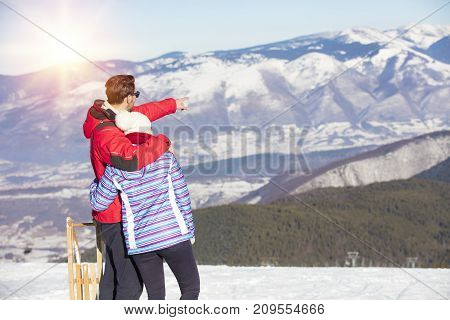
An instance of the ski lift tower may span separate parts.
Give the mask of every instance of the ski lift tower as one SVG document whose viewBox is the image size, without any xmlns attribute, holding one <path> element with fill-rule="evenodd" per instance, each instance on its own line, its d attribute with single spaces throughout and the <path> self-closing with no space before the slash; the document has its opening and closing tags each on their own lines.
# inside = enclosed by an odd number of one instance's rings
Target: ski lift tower
<svg viewBox="0 0 450 320">
<path fill-rule="evenodd" d="M 415 268 L 416 263 L 418 259 L 418 257 L 407 257 L 407 267 L 410 268 Z"/>
<path fill-rule="evenodd" d="M 359 254 L 360 253 L 355 251 L 355 252 L 350 251 L 348 252 L 347 253 L 347 261 L 350 260 L 351 260 L 351 267 L 356 267 L 356 261 Z"/>
</svg>

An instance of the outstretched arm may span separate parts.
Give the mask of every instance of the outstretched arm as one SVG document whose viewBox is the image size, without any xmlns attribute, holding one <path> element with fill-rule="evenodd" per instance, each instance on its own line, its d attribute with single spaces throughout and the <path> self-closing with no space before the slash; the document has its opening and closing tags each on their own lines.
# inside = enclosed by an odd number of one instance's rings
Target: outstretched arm
<svg viewBox="0 0 450 320">
<path fill-rule="evenodd" d="M 100 130 L 97 134 L 94 143 L 97 144 L 95 150 L 99 150 L 99 157 L 102 162 L 113 166 L 121 170 L 128 171 L 136 171 L 153 162 L 167 150 L 171 144 L 170 140 L 162 134 L 155 136 L 148 137 L 144 143 L 139 145 L 133 145 L 123 132 L 113 126 L 109 126 Z M 185 102 L 188 98 L 174 99 L 170 98 L 157 102 L 153 102 L 134 107 L 133 111 L 136 111 L 144 114 L 152 121 L 166 115 L 174 112 L 178 109 L 183 110 L 187 109 Z M 113 134 L 108 134 L 113 130 Z"/>
<path fill-rule="evenodd" d="M 93 210 L 98 211 L 102 211 L 106 210 L 116 197 L 118 193 L 118 191 L 114 185 L 113 180 L 112 168 L 108 165 L 99 182 L 96 178 L 92 182 L 90 186 L 90 204 Z"/>
<path fill-rule="evenodd" d="M 187 108 L 185 104 L 188 97 L 183 97 L 185 98 L 177 99 L 170 98 L 157 102 L 151 102 L 136 106 L 133 107 L 132 111 L 139 112 L 145 115 L 152 121 L 156 120 L 167 115 L 174 113 L 178 110 L 186 110 Z"/>
</svg>

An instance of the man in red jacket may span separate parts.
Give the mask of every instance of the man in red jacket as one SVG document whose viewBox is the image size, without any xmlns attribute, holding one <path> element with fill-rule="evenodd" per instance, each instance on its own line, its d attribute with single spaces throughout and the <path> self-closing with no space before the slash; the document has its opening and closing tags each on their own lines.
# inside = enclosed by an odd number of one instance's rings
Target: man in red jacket
<svg viewBox="0 0 450 320">
<path fill-rule="evenodd" d="M 120 169 L 128 171 L 135 171 L 154 161 L 171 147 L 170 139 L 163 135 L 153 136 L 142 144 L 133 145 L 123 132 L 115 126 L 114 120 L 117 113 L 125 110 L 144 113 L 152 122 L 166 115 L 175 113 L 177 109 L 186 110 L 184 103 L 187 98 L 177 99 L 170 98 L 157 102 L 146 103 L 138 106 L 133 106 L 140 92 L 135 92 L 135 78 L 130 75 L 118 75 L 110 78 L 106 83 L 106 89 L 107 101 L 95 100 L 94 104 L 88 111 L 83 127 L 85 137 L 90 140 L 90 153 L 91 161 L 96 178 L 100 180 L 108 164 Z M 132 261 L 127 255 L 121 225 L 121 205 L 120 198 L 116 197 L 115 201 L 104 211 L 100 212 L 92 211 L 93 217 L 100 228 L 106 249 L 105 271 L 101 281 L 99 298 L 103 300 L 120 299 L 138 299 L 142 293 L 142 282 Z"/>
</svg>

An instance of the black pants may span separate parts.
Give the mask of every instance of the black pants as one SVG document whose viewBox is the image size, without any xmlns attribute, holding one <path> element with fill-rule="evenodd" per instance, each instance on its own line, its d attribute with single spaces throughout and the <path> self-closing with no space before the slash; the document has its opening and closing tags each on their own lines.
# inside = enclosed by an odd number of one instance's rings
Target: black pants
<svg viewBox="0 0 450 320">
<path fill-rule="evenodd" d="M 127 254 L 121 223 L 106 224 L 97 222 L 99 224 L 106 250 L 105 270 L 100 285 L 99 300 L 138 300 L 142 294 L 143 288 L 142 280 L 138 274 L 137 269 L 133 262 Z"/>
<path fill-rule="evenodd" d="M 131 255 L 139 270 L 145 285 L 148 295 L 148 300 L 165 300 L 165 281 L 163 263 L 164 258 L 177 279 L 181 293 L 181 300 L 197 300 L 200 292 L 200 282 L 199 275 L 190 240 L 188 240 L 166 248 L 141 254 Z"/>
</svg>

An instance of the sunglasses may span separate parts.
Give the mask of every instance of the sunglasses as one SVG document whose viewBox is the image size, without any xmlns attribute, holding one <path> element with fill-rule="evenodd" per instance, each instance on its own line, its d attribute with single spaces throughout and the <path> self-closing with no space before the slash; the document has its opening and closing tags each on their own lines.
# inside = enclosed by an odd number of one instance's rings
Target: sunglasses
<svg viewBox="0 0 450 320">
<path fill-rule="evenodd" d="M 140 93 L 141 92 L 137 91 L 132 94 L 130 95 L 134 95 L 137 99 L 139 97 Z"/>
</svg>

